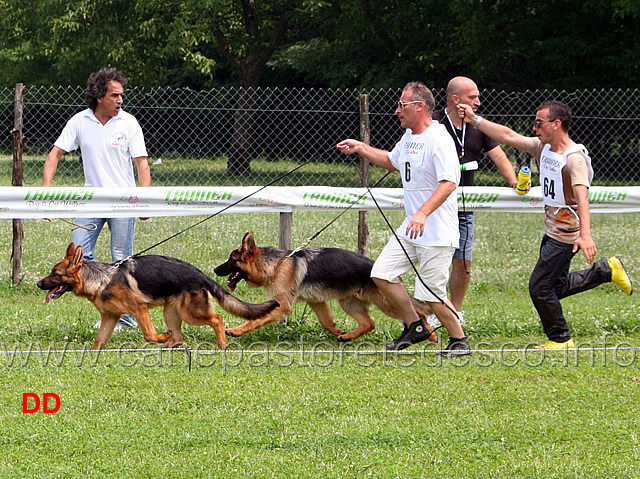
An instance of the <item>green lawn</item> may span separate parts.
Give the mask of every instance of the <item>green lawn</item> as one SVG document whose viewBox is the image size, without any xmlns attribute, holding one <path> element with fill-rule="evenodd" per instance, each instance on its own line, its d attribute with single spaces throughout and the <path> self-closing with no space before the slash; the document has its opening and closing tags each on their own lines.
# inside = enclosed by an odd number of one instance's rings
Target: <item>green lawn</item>
<svg viewBox="0 0 640 479">
<path fill-rule="evenodd" d="M 402 325 L 373 309 L 378 328 L 343 348 L 320 327 L 310 309 L 300 304 L 286 321 L 233 340 L 229 353 L 215 352 L 215 336 L 209 328 L 183 327 L 191 350 L 160 352 L 156 345 L 145 345 L 139 330 L 114 334 L 107 351 L 94 355 L 82 350 L 93 342 L 97 313 L 90 303 L 68 294 L 48 305 L 34 284 L 62 257 L 71 234 L 68 225 L 59 221 L 25 220 L 24 279 L 20 286 L 10 285 L 11 222 L 4 220 L 4 262 L 0 263 L 0 368 L 2 419 L 0 477 L 145 477 L 318 478 L 369 477 L 392 478 L 445 477 L 495 478 L 640 477 L 640 442 L 638 437 L 640 358 L 640 310 L 637 294 L 629 297 L 610 284 L 562 301 L 580 351 L 539 353 L 526 350 L 543 339 L 542 329 L 528 295 L 527 281 L 536 258 L 543 225 L 541 214 L 478 213 L 472 282 L 464 307 L 474 356 L 443 361 L 434 358 L 438 347 L 420 345 L 400 355 L 382 353 L 385 344 L 399 333 Z M 186 259 L 213 276 L 213 267 L 224 261 L 246 231 L 254 231 L 259 245 L 277 245 L 278 214 L 222 214 L 149 252 Z M 621 255 L 633 280 L 640 278 L 637 214 L 594 215 L 593 229 L 600 256 Z M 136 249 L 142 250 L 202 218 L 159 218 L 137 223 Z M 356 213 L 347 213 L 312 244 L 357 249 Z M 292 245 L 297 246 L 332 219 L 336 212 L 294 213 Z M 59 394 L 61 407 L 56 414 L 22 413 L 23 392 Z M 375 258 L 390 235 L 378 213 L 370 213 L 371 256 Z M 242 285 L 234 293 L 252 303 L 265 300 L 264 292 Z M 98 257 L 107 260 L 108 234 L 102 234 L 98 246 Z M 163 328 L 161 310 L 153 310 L 152 318 L 158 330 Z M 335 307 L 340 322 L 349 329 L 355 324 Z M 587 267 L 581 254 L 574 261 L 574 269 Z M 223 313 L 229 327 L 240 321 Z M 392 214 L 392 222 L 397 225 L 401 216 Z M 414 279 L 404 278 L 411 290 Z"/>
<path fill-rule="evenodd" d="M 187 186 L 191 185 L 208 186 L 236 186 L 265 185 L 277 180 L 276 186 L 291 186 L 322 185 L 346 187 L 360 187 L 360 175 L 354 165 L 360 163 L 356 157 L 346 157 L 335 150 L 336 161 L 330 162 L 306 157 L 303 162 L 287 158 L 275 161 L 257 158 L 251 162 L 251 171 L 247 174 L 239 177 L 229 176 L 226 172 L 228 159 L 224 156 L 213 158 L 149 158 L 153 186 Z M 53 186 L 79 186 L 84 184 L 83 170 L 77 154 L 64 155 L 58 166 Z M 42 186 L 42 172 L 46 154 L 24 154 L 23 161 L 25 186 Z M 370 186 L 380 181 L 378 187 L 401 187 L 400 176 L 392 174 L 383 179 L 388 170 L 372 167 L 370 171 Z M 506 186 L 503 178 L 496 170 L 484 169 L 475 173 L 475 184 L 486 186 Z M 0 154 L 0 185 L 12 185 L 13 156 Z M 595 184 L 604 185 L 606 181 Z"/>
</svg>

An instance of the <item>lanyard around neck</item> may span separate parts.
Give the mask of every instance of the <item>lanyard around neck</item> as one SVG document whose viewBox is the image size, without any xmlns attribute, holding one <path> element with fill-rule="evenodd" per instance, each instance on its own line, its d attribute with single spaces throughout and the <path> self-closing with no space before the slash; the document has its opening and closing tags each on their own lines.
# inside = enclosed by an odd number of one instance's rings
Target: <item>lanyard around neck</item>
<svg viewBox="0 0 640 479">
<path fill-rule="evenodd" d="M 456 132 L 456 128 L 453 123 L 451 119 L 447 110 L 445 108 L 445 114 L 451 126 L 454 138 L 461 147 L 461 151 L 460 158 L 463 158 L 465 153 L 465 146 L 464 146 L 466 134 L 466 122 L 463 121 L 462 132 L 462 139 L 461 141 Z"/>
</svg>

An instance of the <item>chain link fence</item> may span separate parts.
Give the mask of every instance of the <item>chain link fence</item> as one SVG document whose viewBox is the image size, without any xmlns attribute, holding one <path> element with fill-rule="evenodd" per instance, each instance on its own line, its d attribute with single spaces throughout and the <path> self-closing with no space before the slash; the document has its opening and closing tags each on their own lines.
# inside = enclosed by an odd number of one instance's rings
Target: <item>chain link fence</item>
<svg viewBox="0 0 640 479">
<path fill-rule="evenodd" d="M 359 97 L 362 93 L 369 96 L 370 143 L 374 146 L 390 150 L 400 138 L 402 131 L 394 112 L 400 89 L 373 90 L 270 88 L 261 89 L 223 88 L 198 92 L 187 88 L 134 88 L 126 92 L 125 109 L 137 117 L 144 131 L 154 185 L 230 185 L 235 186 L 264 185 L 304 163 L 302 167 L 279 181 L 278 186 L 322 185 L 349 187 L 361 185 L 355 159 L 341 154 L 334 147 L 343 138 L 359 138 L 361 117 Z M 511 92 L 486 90 L 481 92 L 481 115 L 506 125 L 525 135 L 531 135 L 535 110 L 546 99 L 559 99 L 570 105 L 574 115 L 571 136 L 575 141 L 587 145 L 593 160 L 596 185 L 636 184 L 640 176 L 637 165 L 640 154 L 640 102 L 638 90 L 584 90 L 571 92 L 554 90 Z M 86 107 L 83 87 L 27 87 L 24 91 L 24 145 L 23 156 L 25 185 L 41 185 L 44 159 L 69 118 Z M 0 144 L 0 181 L 5 185 L 11 185 L 12 155 L 12 130 L 14 123 L 15 88 L 0 89 L 0 123 L 6 129 Z M 83 181 L 80 153 L 66 154 L 60 163 L 54 182 L 54 186 L 81 186 Z M 476 174 L 476 186 L 507 186 L 490 161 L 485 158 Z M 515 167 L 532 161 L 528 154 L 504 147 Z M 398 175 L 390 175 L 380 186 L 401 187 Z M 444 90 L 434 90 L 437 108 L 443 108 L 446 102 Z M 370 185 L 381 178 L 385 172 L 375 166 L 371 171 Z"/>
</svg>

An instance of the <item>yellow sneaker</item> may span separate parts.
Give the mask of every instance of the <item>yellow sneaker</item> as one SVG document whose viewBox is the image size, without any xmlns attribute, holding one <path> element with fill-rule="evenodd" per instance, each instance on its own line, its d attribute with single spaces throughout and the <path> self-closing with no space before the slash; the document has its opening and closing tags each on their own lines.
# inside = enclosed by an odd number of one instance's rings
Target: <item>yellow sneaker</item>
<svg viewBox="0 0 640 479">
<path fill-rule="evenodd" d="M 619 286 L 627 295 L 631 295 L 633 291 L 632 285 L 630 279 L 626 273 L 621 261 L 618 257 L 614 256 L 607 260 L 612 271 L 612 277 L 611 281 Z"/>
<path fill-rule="evenodd" d="M 544 344 L 534 347 L 537 349 L 554 350 L 558 350 L 574 348 L 575 345 L 573 339 L 569 339 L 568 341 L 561 343 L 550 340 L 546 341 Z"/>
</svg>

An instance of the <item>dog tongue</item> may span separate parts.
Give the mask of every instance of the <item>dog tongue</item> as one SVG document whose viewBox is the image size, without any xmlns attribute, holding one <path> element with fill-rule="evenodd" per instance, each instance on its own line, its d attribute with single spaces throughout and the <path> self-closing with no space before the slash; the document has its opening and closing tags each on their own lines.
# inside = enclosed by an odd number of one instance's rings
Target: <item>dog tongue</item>
<svg viewBox="0 0 640 479">
<path fill-rule="evenodd" d="M 47 293 L 45 300 L 45 303 L 48 303 L 53 295 L 54 295 L 54 290 L 49 290 Z"/>
<path fill-rule="evenodd" d="M 54 300 L 56 298 L 60 296 L 60 290 L 64 288 L 58 286 L 48 291 L 48 292 L 45 299 L 45 303 L 47 303 L 51 300 L 52 296 Z"/>
<path fill-rule="evenodd" d="M 229 277 L 227 281 L 227 286 L 232 293 L 235 290 L 237 285 L 239 281 L 238 278 L 240 274 L 241 273 L 235 272 L 229 276 Z"/>
</svg>

